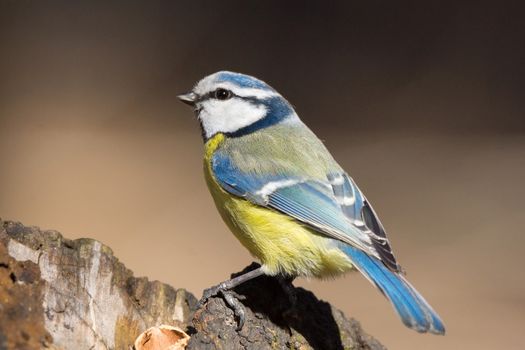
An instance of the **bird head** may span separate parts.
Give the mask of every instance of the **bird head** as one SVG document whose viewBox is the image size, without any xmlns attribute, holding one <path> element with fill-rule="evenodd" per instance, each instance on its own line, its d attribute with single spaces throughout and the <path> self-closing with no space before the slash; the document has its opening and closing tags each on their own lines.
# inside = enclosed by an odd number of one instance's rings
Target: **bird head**
<svg viewBox="0 0 525 350">
<path fill-rule="evenodd" d="M 231 136 L 240 136 L 263 129 L 269 126 L 286 121 L 299 120 L 292 107 L 277 91 L 264 82 L 254 77 L 234 72 L 220 71 L 204 78 L 197 83 L 191 92 L 177 96 L 181 101 L 194 107 L 195 112 L 200 122 L 205 141 L 219 132 Z"/>
</svg>

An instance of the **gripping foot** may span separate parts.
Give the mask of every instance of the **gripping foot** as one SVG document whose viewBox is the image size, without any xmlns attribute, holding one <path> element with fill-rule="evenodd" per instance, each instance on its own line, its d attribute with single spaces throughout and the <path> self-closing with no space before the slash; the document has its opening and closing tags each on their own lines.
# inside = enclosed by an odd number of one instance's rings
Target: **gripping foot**
<svg viewBox="0 0 525 350">
<path fill-rule="evenodd" d="M 231 290 L 242 283 L 257 277 L 263 274 L 262 268 L 261 267 L 243 274 L 239 276 L 223 282 L 208 289 L 204 290 L 203 295 L 199 303 L 201 306 L 211 297 L 219 295 L 224 299 L 226 304 L 234 313 L 238 320 L 237 332 L 241 330 L 245 322 L 245 307 Z"/>
<path fill-rule="evenodd" d="M 236 295 L 230 291 L 220 291 L 220 295 L 222 296 L 229 308 L 233 310 L 234 313 L 238 320 L 238 324 L 236 328 L 237 331 L 241 331 L 244 325 L 245 321 L 245 313 L 246 313 L 244 305 L 240 302 Z"/>
</svg>

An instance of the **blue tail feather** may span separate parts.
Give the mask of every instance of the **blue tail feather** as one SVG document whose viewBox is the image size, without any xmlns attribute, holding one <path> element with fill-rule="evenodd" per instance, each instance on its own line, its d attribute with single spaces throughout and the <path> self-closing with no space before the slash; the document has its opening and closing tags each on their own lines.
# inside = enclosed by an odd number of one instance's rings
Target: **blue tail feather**
<svg viewBox="0 0 525 350">
<path fill-rule="evenodd" d="M 437 314 L 419 293 L 410 284 L 403 276 L 388 269 L 382 262 L 360 250 L 351 246 L 345 245 L 344 249 L 345 253 L 349 256 L 356 268 L 378 287 L 381 292 L 389 299 L 405 325 L 419 332 L 429 332 L 437 334 L 445 334 L 445 329 L 443 323 Z"/>
</svg>

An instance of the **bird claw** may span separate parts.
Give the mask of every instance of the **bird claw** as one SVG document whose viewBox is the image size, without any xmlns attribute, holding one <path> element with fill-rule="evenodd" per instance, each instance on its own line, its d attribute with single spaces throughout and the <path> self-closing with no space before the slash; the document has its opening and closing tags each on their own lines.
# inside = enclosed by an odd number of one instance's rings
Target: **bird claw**
<svg viewBox="0 0 525 350">
<path fill-rule="evenodd" d="M 234 314 L 238 319 L 238 324 L 235 331 L 241 331 L 244 325 L 245 321 L 245 309 L 244 305 L 240 302 L 238 297 L 233 293 L 222 289 L 219 293 L 223 298 L 228 306 L 234 313 Z"/>
<path fill-rule="evenodd" d="M 235 293 L 228 290 L 226 286 L 221 283 L 221 284 L 211 287 L 203 291 L 203 295 L 198 305 L 201 306 L 211 297 L 218 296 L 222 297 L 226 304 L 234 313 L 238 320 L 238 324 L 236 330 L 239 331 L 243 328 L 245 321 L 245 308 L 243 304 L 238 300 L 242 298 L 237 297 Z"/>
<path fill-rule="evenodd" d="M 260 276 L 264 273 L 263 268 L 259 266 L 258 268 L 251 270 L 208 289 L 204 290 L 203 295 L 199 303 L 200 308 L 206 301 L 213 296 L 219 295 L 224 299 L 227 306 L 232 309 L 239 322 L 237 327 L 237 331 L 241 330 L 245 321 L 245 307 L 239 301 L 240 297 L 230 290 L 247 281 Z"/>
</svg>

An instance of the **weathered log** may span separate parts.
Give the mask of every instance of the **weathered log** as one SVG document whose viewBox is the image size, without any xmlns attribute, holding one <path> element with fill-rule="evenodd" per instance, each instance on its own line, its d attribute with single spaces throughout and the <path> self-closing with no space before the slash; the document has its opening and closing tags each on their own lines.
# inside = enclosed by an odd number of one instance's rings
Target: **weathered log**
<svg viewBox="0 0 525 350">
<path fill-rule="evenodd" d="M 67 240 L 55 231 L 43 231 L 36 227 L 27 227 L 19 223 L 0 220 L 0 349 L 129 349 L 141 333 L 152 326 L 167 324 L 185 330 L 191 337 L 186 349 L 385 349 L 380 343 L 365 333 L 356 320 L 346 318 L 341 312 L 302 288 L 294 288 L 297 299 L 292 308 L 289 296 L 275 279 L 261 276 L 238 287 L 236 291 L 246 307 L 246 323 L 241 331 L 236 331 L 237 321 L 232 312 L 220 297 L 211 298 L 200 306 L 194 296 L 183 289 L 176 289 L 160 282 L 135 277 L 113 254 L 110 248 L 92 239 Z"/>
<path fill-rule="evenodd" d="M 137 278 L 115 258 L 110 248 L 92 239 L 67 240 L 55 231 L 42 231 L 35 227 L 26 227 L 19 223 L 3 222 L 0 234 L 0 258 L 2 282 L 0 292 L 0 303 L 2 317 L 0 321 L 0 344 L 7 344 L 8 349 L 29 348 L 37 349 L 53 344 L 56 348 L 71 349 L 128 349 L 140 332 L 154 325 L 163 323 L 185 327 L 191 320 L 197 301 L 194 296 L 182 289 L 177 289 L 157 281 L 150 282 L 145 278 Z"/>
</svg>

